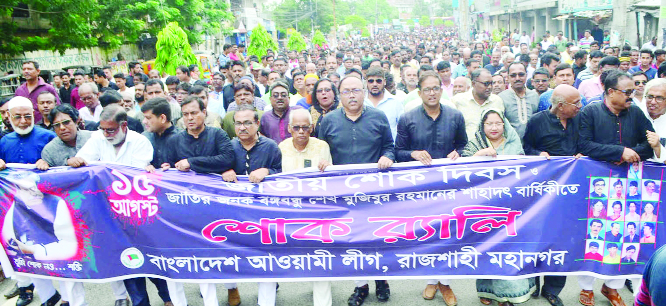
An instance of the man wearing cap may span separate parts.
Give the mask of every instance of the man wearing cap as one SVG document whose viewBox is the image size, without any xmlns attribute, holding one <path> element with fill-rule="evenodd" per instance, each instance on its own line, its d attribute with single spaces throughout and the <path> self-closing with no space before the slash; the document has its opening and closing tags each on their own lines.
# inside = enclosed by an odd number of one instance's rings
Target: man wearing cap
<svg viewBox="0 0 666 306">
<path fill-rule="evenodd" d="M 11 99 L 8 103 L 8 113 L 10 117 L 10 122 L 14 132 L 8 134 L 0 140 L 0 170 L 6 168 L 6 163 L 20 163 L 25 164 L 46 163 L 41 158 L 41 151 L 50 141 L 56 137 L 54 132 L 39 127 L 35 127 L 33 103 L 27 98 L 22 96 L 18 96 Z M 16 302 L 16 306 L 24 306 L 30 304 L 33 298 L 33 292 L 36 284 L 40 297 L 47 306 L 52 306 L 60 300 L 60 296 L 55 290 L 50 280 L 43 280 L 39 279 L 31 280 L 31 278 L 23 276 L 14 276 L 18 283 L 19 298 Z M 3 237 L 7 237 L 4 234 L 3 228 Z"/>
</svg>

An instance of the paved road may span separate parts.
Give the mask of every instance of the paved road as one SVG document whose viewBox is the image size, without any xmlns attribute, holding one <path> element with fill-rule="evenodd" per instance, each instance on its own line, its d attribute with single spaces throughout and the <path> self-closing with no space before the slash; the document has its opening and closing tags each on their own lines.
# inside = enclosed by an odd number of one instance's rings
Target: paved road
<svg viewBox="0 0 666 306">
<path fill-rule="evenodd" d="M 392 293 L 391 299 L 385 303 L 379 303 L 374 295 L 374 283 L 371 283 L 371 294 L 364 305 L 370 306 L 375 305 L 389 306 L 396 305 L 422 305 L 426 306 L 445 305 L 439 293 L 433 301 L 426 301 L 421 298 L 421 292 L 425 286 L 425 281 L 418 280 L 390 281 Z M 312 305 L 311 285 L 303 282 L 281 282 L 277 297 L 277 306 L 301 306 Z M 86 298 L 90 306 L 113 306 L 113 299 L 110 286 L 106 284 L 85 284 Z M 451 286 L 458 297 L 459 305 L 482 305 L 477 298 L 474 280 L 454 280 Z M 347 298 L 353 291 L 354 283 L 350 281 L 333 282 L 332 290 L 333 294 L 333 305 L 346 305 Z M 578 301 L 579 288 L 575 277 L 569 277 L 568 282 L 561 295 L 565 305 L 580 305 Z M 257 283 L 240 283 L 239 287 L 243 306 L 255 305 L 257 297 Z M 197 285 L 187 284 L 185 288 L 190 306 L 203 306 L 199 293 Z M 598 293 L 603 283 L 597 279 L 595 290 L 596 305 L 610 305 L 607 299 Z M 148 287 L 152 306 L 163 306 L 152 283 L 149 282 Z M 220 306 L 226 305 L 227 293 L 222 285 L 217 285 Z M 619 291 L 626 304 L 633 305 L 633 295 L 625 288 Z M 531 300 L 521 305 L 550 305 L 542 298 Z M 6 280 L 0 284 L 0 292 L 4 292 L 14 285 L 12 280 Z M 15 306 L 15 298 L 9 301 L 0 295 L 0 306 Z M 35 298 L 31 306 L 38 306 L 39 299 Z"/>
</svg>

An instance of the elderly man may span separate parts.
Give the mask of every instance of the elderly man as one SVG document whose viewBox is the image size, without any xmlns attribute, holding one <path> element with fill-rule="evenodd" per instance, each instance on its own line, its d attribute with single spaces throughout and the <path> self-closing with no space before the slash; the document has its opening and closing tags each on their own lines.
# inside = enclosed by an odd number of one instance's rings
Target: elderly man
<svg viewBox="0 0 666 306">
<path fill-rule="evenodd" d="M 331 112 L 323 118 L 317 136 L 328 143 L 331 150 L 332 159 L 334 164 L 338 165 L 364 163 L 377 163 L 379 169 L 385 169 L 391 166 L 395 160 L 394 143 L 389 123 L 385 114 L 376 108 L 364 106 L 364 100 L 365 92 L 362 80 L 353 76 L 345 76 L 340 83 L 340 94 L 342 107 Z M 356 281 L 357 288 L 347 302 L 351 305 L 361 305 L 370 293 L 367 281 Z M 383 280 L 376 280 L 376 294 L 380 301 L 388 301 L 390 293 L 388 282 Z"/>
<path fill-rule="evenodd" d="M 454 79 L 461 76 L 467 76 L 468 70 L 466 66 L 464 66 L 468 64 L 468 61 L 471 57 L 471 49 L 469 48 L 463 48 L 461 53 L 463 58 L 462 63 L 456 66 L 452 74 L 452 76 Z"/>
<path fill-rule="evenodd" d="M 48 130 L 52 130 L 52 123 L 53 122 L 49 121 L 48 115 L 52 109 L 56 106 L 57 101 L 55 96 L 51 93 L 47 91 L 42 91 L 37 97 L 38 112 L 42 115 L 42 119 L 36 122 L 36 124 L 43 128 Z"/>
<path fill-rule="evenodd" d="M 479 126 L 481 119 L 481 114 L 487 109 L 493 109 L 504 112 L 504 103 L 500 97 L 492 93 L 492 78 L 488 69 L 478 69 L 470 74 L 472 85 L 472 89 L 456 95 L 452 100 L 453 103 L 459 111 L 461 111 L 464 118 L 467 139 L 472 139 Z"/>
<path fill-rule="evenodd" d="M 368 86 L 366 100 L 363 104 L 370 107 L 374 107 L 384 112 L 389 121 L 394 141 L 397 133 L 397 127 L 398 121 L 404 110 L 402 103 L 392 95 L 385 90 L 386 80 L 384 70 L 378 67 L 371 67 L 366 74 L 367 78 L 367 88 Z"/>
<path fill-rule="evenodd" d="M 33 112 L 33 102 L 24 96 L 17 96 L 8 101 L 8 113 L 10 117 L 10 122 L 14 132 L 8 134 L 0 139 L 0 170 L 6 168 L 6 163 L 39 164 L 45 163 L 41 158 L 41 153 L 43 149 L 56 135 L 51 131 L 35 126 Z M 17 281 L 19 299 L 15 302 L 17 306 L 24 306 L 30 304 L 33 298 L 33 291 L 35 288 L 46 306 L 54 306 L 60 299 L 60 295 L 54 288 L 51 280 L 35 279 L 28 277 L 15 275 L 14 277 Z"/>
<path fill-rule="evenodd" d="M 655 129 L 655 133 L 651 132 L 648 132 L 648 141 L 654 152 L 654 156 L 651 160 L 662 163 L 666 160 L 666 156 L 663 140 L 666 135 L 666 116 L 663 116 L 666 111 L 666 79 L 661 78 L 657 78 L 648 82 L 645 86 L 644 104 L 638 104 L 648 120 L 650 121 Z"/>
<path fill-rule="evenodd" d="M 105 107 L 100 116 L 99 130 L 93 133 L 90 138 L 73 158 L 67 159 L 67 164 L 72 167 L 78 167 L 85 166 L 93 162 L 112 162 L 134 167 L 145 168 L 153 158 L 153 147 L 146 137 L 128 128 L 127 114 L 123 108 L 115 103 Z M 123 280 L 134 306 L 150 306 L 144 278 L 134 278 Z M 158 289 L 160 296 L 165 303 L 171 302 L 165 280 L 150 278 Z M 117 296 L 117 290 L 114 286 L 114 291 Z"/>
<path fill-rule="evenodd" d="M 575 88 L 567 84 L 560 84 L 552 92 L 552 108 L 542 111 L 531 117 L 527 124 L 523 144 L 524 150 L 527 155 L 538 155 L 547 157 L 554 156 L 582 156 L 577 145 L 579 134 L 579 121 L 577 115 L 582 105 L 582 98 Z M 566 276 L 545 276 L 541 295 L 546 298 L 551 305 L 558 306 L 564 305 L 558 295 L 562 290 L 566 282 Z M 541 282 L 537 281 L 537 286 Z"/>
<path fill-rule="evenodd" d="M 510 88 L 502 92 L 498 95 L 504 102 L 505 115 L 520 137 L 522 138 L 525 132 L 525 127 L 531 116 L 537 112 L 539 101 L 539 96 L 534 90 L 530 90 L 526 88 L 525 82 L 527 78 L 527 73 L 524 65 L 520 63 L 513 63 L 508 66 L 508 72 Z"/>
<path fill-rule="evenodd" d="M 459 77 L 454 79 L 452 92 L 453 96 L 452 97 L 456 96 L 457 94 L 466 92 L 470 89 L 471 85 L 471 81 L 470 78 L 463 77 Z"/>
<path fill-rule="evenodd" d="M 292 110 L 302 108 L 299 106 L 290 106 L 289 97 L 289 87 L 285 82 L 277 81 L 270 86 L 270 98 L 272 109 L 263 115 L 260 125 L 260 133 L 271 139 L 277 143 L 279 143 L 291 136 L 288 125 L 289 115 Z M 301 77 L 298 73 L 295 78 L 296 79 Z"/>
<path fill-rule="evenodd" d="M 104 92 L 99 98 L 100 105 L 104 108 L 108 107 L 110 105 L 116 105 L 120 106 L 124 108 L 123 103 L 123 98 L 120 93 L 113 89 L 109 89 Z M 128 116 L 127 120 L 129 129 L 138 133 L 142 133 L 145 129 L 139 120 L 133 117 Z M 86 128 L 90 130 L 96 130 L 99 126 L 99 122 L 93 122 L 86 125 Z"/>
<path fill-rule="evenodd" d="M 38 105 L 37 96 L 43 91 L 48 91 L 56 97 L 57 104 L 60 104 L 60 100 L 59 95 L 55 88 L 50 84 L 44 81 L 39 75 L 40 73 L 39 64 L 34 61 L 25 61 L 22 65 L 22 74 L 26 81 L 16 89 L 15 96 L 20 96 L 28 98 L 32 103 L 34 109 L 37 109 Z M 42 118 L 42 114 L 38 113 L 35 113 L 35 122 L 39 122 Z"/>
<path fill-rule="evenodd" d="M 604 81 L 605 95 L 604 103 L 594 103 L 584 108 L 580 115 L 580 135 L 579 143 L 580 153 L 597 160 L 619 163 L 634 163 L 651 158 L 654 154 L 648 136 L 650 132 L 654 132 L 652 125 L 639 108 L 632 104 L 634 86 L 632 78 L 622 71 L 617 70 L 610 72 Z M 606 280 L 601 293 L 608 298 L 612 305 L 625 305 L 617 291 L 624 286 L 625 280 L 621 279 Z M 579 276 L 579 284 L 582 289 L 579 300 L 583 305 L 594 305 L 594 295 L 593 291 L 594 277 L 588 276 Z"/>
<path fill-rule="evenodd" d="M 84 83 L 78 87 L 78 93 L 81 101 L 84 103 L 85 107 L 79 109 L 80 116 L 83 120 L 88 121 L 98 122 L 103 108 L 99 101 L 99 91 L 97 85 L 94 83 L 88 82 Z"/>
<path fill-rule="evenodd" d="M 79 119 L 79 112 L 69 104 L 62 104 L 54 108 L 49 114 L 49 119 L 55 132 L 58 137 L 50 141 L 44 148 L 41 153 L 42 159 L 44 163 L 37 163 L 37 168 L 41 170 L 46 170 L 50 167 L 63 166 L 67 166 L 67 160 L 75 156 L 91 136 L 93 132 L 85 130 L 78 130 L 77 123 Z"/>
<path fill-rule="evenodd" d="M 323 172 L 327 166 L 331 165 L 331 156 L 329 147 L 326 142 L 310 136 L 313 129 L 312 117 L 308 111 L 303 109 L 294 109 L 289 116 L 289 131 L 293 137 L 285 139 L 278 145 L 282 155 L 282 172 L 287 172 L 299 169 L 314 167 Z M 332 305 L 332 300 L 331 285 L 330 281 L 315 281 L 313 284 L 313 306 L 328 306 Z"/>
</svg>

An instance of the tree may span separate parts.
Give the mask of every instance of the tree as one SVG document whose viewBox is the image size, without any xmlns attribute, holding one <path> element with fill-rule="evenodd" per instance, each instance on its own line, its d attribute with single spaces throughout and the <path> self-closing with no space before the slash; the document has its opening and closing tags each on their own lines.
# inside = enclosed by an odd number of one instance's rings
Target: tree
<svg viewBox="0 0 666 306">
<path fill-rule="evenodd" d="M 170 75 L 175 75 L 177 66 L 183 65 L 198 64 L 198 62 L 191 48 L 187 35 L 183 29 L 179 27 L 178 22 L 170 22 L 158 35 L 156 47 L 157 51 L 157 56 L 155 60 L 155 69 L 166 73 Z M 201 66 L 199 71 L 202 71 Z"/>
<path fill-rule="evenodd" d="M 425 27 L 430 26 L 432 25 L 430 17 L 426 15 L 423 16 L 422 15 L 419 21 L 420 25 Z"/>
<path fill-rule="evenodd" d="M 294 50 L 300 52 L 306 49 L 307 47 L 304 39 L 300 32 L 296 31 L 293 31 L 290 36 L 287 45 L 287 49 L 290 50 Z"/>
<path fill-rule="evenodd" d="M 366 27 L 367 23 L 368 23 L 367 20 L 362 17 L 358 15 L 349 15 L 344 19 L 344 23 L 347 24 L 351 24 L 354 29 L 360 29 Z"/>
<path fill-rule="evenodd" d="M 323 46 L 327 45 L 327 42 L 323 34 L 320 30 L 317 30 L 314 35 L 312 39 L 312 44 L 316 47 L 322 48 Z"/>
<path fill-rule="evenodd" d="M 444 20 L 440 18 L 438 18 L 434 20 L 433 25 L 436 27 L 443 26 L 444 24 Z"/>
<path fill-rule="evenodd" d="M 255 55 L 260 59 L 263 56 L 267 54 L 267 49 L 277 50 L 279 45 L 275 42 L 270 34 L 265 29 L 262 24 L 258 24 L 251 32 L 250 39 L 249 37 L 250 42 L 248 46 L 247 52 L 248 56 Z"/>
<path fill-rule="evenodd" d="M 0 54 L 12 56 L 35 50 L 55 50 L 62 53 L 69 48 L 87 48 L 96 45 L 97 41 L 91 33 L 93 29 L 89 20 L 89 16 L 95 13 L 97 8 L 97 0 L 84 0 L 76 1 L 56 0 L 52 1 L 46 0 L 5 0 L 0 10 Z M 32 24 L 33 29 L 20 29 L 16 20 L 24 16 L 26 21 L 38 21 Z M 41 30 L 38 26 L 43 20 L 49 26 Z"/>
<path fill-rule="evenodd" d="M 43 50 L 55 50 L 62 53 L 68 48 L 87 48 L 95 46 L 110 49 L 116 48 L 123 44 L 136 42 L 142 33 L 148 33 L 155 37 L 169 22 L 177 22 L 183 26 L 190 44 L 200 43 L 202 34 L 215 34 L 221 32 L 231 32 L 224 22 L 233 20 L 233 16 L 229 11 L 228 4 L 223 0 L 79 0 L 75 1 L 63 0 L 5 0 L 0 11 L 0 30 L 3 34 L 0 38 L 0 54 L 15 55 L 28 51 Z M 30 29 L 21 29 L 15 17 L 27 17 L 39 24 L 32 24 Z M 42 21 L 46 21 L 46 28 L 40 29 Z"/>
</svg>

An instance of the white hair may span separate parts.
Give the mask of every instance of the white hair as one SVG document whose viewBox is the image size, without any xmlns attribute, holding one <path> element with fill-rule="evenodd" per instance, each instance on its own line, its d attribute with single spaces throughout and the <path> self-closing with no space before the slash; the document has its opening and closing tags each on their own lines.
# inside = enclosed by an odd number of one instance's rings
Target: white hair
<svg viewBox="0 0 666 306">
<path fill-rule="evenodd" d="M 95 94 L 97 94 L 99 91 L 98 87 L 95 83 L 91 82 L 85 82 L 79 86 L 79 92 L 83 87 L 87 87 Z"/>
<path fill-rule="evenodd" d="M 646 83 L 644 90 L 643 97 L 641 98 L 645 98 L 650 90 L 655 87 L 666 86 L 666 79 L 662 78 L 655 78 Z"/>
<path fill-rule="evenodd" d="M 515 59 L 515 55 L 513 53 L 509 52 L 508 52 L 504 54 L 501 59 L 501 62 L 505 62 L 506 61 L 508 57 L 513 56 Z"/>
<path fill-rule="evenodd" d="M 309 124 L 311 125 L 312 123 L 312 117 L 309 111 L 305 110 L 306 109 L 298 108 L 300 109 L 295 109 L 290 111 L 289 118 L 289 124 L 292 125 L 294 116 L 298 114 L 302 114 L 306 116 L 307 116 Z"/>
</svg>

